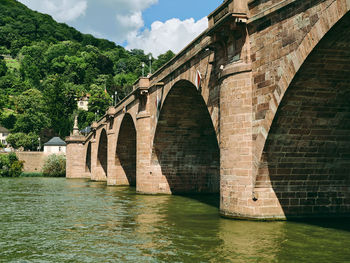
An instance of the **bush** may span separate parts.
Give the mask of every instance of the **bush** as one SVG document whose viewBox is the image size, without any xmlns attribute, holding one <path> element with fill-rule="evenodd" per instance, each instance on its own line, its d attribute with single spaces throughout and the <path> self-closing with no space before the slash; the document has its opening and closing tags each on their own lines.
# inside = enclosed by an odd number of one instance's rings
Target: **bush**
<svg viewBox="0 0 350 263">
<path fill-rule="evenodd" d="M 22 177 L 43 177 L 43 174 L 39 172 L 24 172 L 19 176 Z"/>
<path fill-rule="evenodd" d="M 9 153 L 11 154 L 1 155 L 0 156 L 0 177 L 19 177 L 21 174 L 23 170 L 24 165 L 24 161 L 19 161 L 15 153 Z"/>
<path fill-rule="evenodd" d="M 65 177 L 66 169 L 66 159 L 64 155 L 59 155 L 53 154 L 49 156 L 48 157 L 45 161 L 45 163 L 42 169 L 42 172 L 44 176 L 49 177 Z"/>
</svg>

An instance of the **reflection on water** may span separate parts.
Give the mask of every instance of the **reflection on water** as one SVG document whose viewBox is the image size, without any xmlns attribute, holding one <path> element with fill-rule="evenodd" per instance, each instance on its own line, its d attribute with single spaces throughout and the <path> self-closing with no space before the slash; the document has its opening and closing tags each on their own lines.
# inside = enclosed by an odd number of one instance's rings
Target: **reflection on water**
<svg viewBox="0 0 350 263">
<path fill-rule="evenodd" d="M 108 187 L 103 183 L 90 182 L 82 180 L 74 180 L 39 178 L 23 178 L 18 179 L 0 179 L 0 262 L 344 262 L 350 260 L 350 236 L 348 220 L 328 221 L 290 222 L 259 222 L 237 221 L 223 219 L 218 216 L 217 199 L 213 196 L 202 197 L 194 196 L 156 196 L 136 195 L 135 189 L 126 187 Z"/>
</svg>

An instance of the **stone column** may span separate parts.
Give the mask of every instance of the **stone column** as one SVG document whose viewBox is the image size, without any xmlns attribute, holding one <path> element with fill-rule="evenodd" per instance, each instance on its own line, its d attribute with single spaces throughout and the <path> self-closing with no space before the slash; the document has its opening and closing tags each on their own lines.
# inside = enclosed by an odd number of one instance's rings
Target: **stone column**
<svg viewBox="0 0 350 263">
<path fill-rule="evenodd" d="M 137 192 L 147 194 L 153 194 L 158 193 L 152 179 L 151 168 L 151 157 L 152 153 L 151 140 L 151 116 L 149 112 L 150 104 L 148 89 L 149 87 L 149 80 L 145 81 L 145 79 L 140 79 L 139 84 L 138 92 L 137 93 L 139 105 L 138 113 L 136 117 L 137 121 L 136 122 L 136 172 L 136 188 Z"/>
<path fill-rule="evenodd" d="M 97 135 L 97 129 L 98 125 L 97 122 L 93 122 L 91 126 L 91 127 L 93 134 L 91 140 L 90 138 L 91 146 L 91 180 L 94 181 L 99 181 L 97 165 L 98 146 Z"/>
<path fill-rule="evenodd" d="M 73 135 L 71 136 L 66 138 L 67 147 L 66 152 L 66 178 L 90 178 L 90 173 L 86 173 L 85 169 L 86 157 L 86 148 L 84 144 L 85 140 L 85 137 L 80 135 Z"/>
<path fill-rule="evenodd" d="M 233 63 L 226 66 L 221 73 L 220 100 L 220 171 L 221 178 L 220 183 L 220 196 L 221 194 L 220 212 L 223 216 L 235 218 L 250 218 L 254 213 L 253 201 L 254 175 L 253 155 L 252 118 L 253 114 L 252 99 L 251 66 L 246 63 Z"/>
<path fill-rule="evenodd" d="M 117 175 L 115 163 L 116 146 L 117 142 L 116 143 L 117 137 L 115 133 L 116 130 L 114 126 L 116 123 L 115 116 L 117 112 L 115 107 L 111 105 L 107 111 L 108 119 L 108 123 L 106 127 L 107 129 L 107 139 L 108 143 L 107 148 L 107 158 L 108 156 L 107 164 L 108 162 L 107 169 L 107 185 L 112 186 L 117 185 Z"/>
</svg>

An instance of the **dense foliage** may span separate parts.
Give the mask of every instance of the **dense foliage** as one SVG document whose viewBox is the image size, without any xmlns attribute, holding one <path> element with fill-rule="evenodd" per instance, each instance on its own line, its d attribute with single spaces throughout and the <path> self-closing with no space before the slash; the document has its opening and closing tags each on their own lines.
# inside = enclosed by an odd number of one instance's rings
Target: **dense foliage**
<svg viewBox="0 0 350 263">
<path fill-rule="evenodd" d="M 59 155 L 51 154 L 53 155 L 49 155 L 45 161 L 44 165 L 42 169 L 42 172 L 45 177 L 65 177 L 66 169 L 66 159 L 64 155 Z"/>
<path fill-rule="evenodd" d="M 119 100 L 131 91 L 132 85 L 142 73 L 141 63 L 145 63 L 145 72 L 149 71 L 148 64 L 149 54 L 145 54 L 143 50 L 134 50 L 128 51 L 112 42 L 81 33 L 65 24 L 55 22 L 51 17 L 31 10 L 14 0 L 0 0 L 0 97 L 1 125 L 9 129 L 14 133 L 34 134 L 44 142 L 52 135 L 63 137 L 68 135 L 73 125 L 73 114 L 77 113 L 77 98 L 90 94 L 89 112 L 79 112 L 80 128 L 87 126 L 96 116 L 96 111 L 102 115 L 108 106 L 112 104 L 112 96 L 117 92 Z M 153 60 L 152 72 L 174 57 L 173 52 L 169 51 Z"/>
<path fill-rule="evenodd" d="M 10 153 L 8 154 L 1 154 L 0 157 L 0 177 L 19 177 L 21 174 L 24 166 L 24 162 L 19 160 L 18 159 L 15 153 Z"/>
</svg>

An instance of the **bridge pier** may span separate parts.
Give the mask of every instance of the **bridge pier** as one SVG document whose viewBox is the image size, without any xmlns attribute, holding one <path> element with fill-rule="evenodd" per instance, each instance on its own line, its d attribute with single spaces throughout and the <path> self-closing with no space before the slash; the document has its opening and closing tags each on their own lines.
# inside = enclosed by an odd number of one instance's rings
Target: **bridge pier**
<svg viewBox="0 0 350 263">
<path fill-rule="evenodd" d="M 221 77 L 220 94 L 220 174 L 221 178 L 220 183 L 220 211 L 223 216 L 244 218 L 250 217 L 253 213 L 250 203 L 252 199 L 253 187 L 253 160 L 252 155 L 253 151 L 252 130 L 252 113 L 251 68 L 249 64 L 240 63 L 235 65 L 227 65 Z"/>
<path fill-rule="evenodd" d="M 66 177 L 71 179 L 82 178 L 90 178 L 91 174 L 90 173 L 86 171 L 85 166 L 86 162 L 85 161 L 86 152 L 86 148 L 84 144 L 85 140 L 85 136 L 81 136 L 77 135 L 79 136 L 70 136 L 66 138 L 67 147 L 66 156 Z"/>
<path fill-rule="evenodd" d="M 151 174 L 150 170 L 152 149 L 151 144 L 151 120 L 150 115 L 146 112 L 140 112 L 137 116 L 137 121 L 136 125 L 139 132 L 137 132 L 137 139 L 136 162 L 136 190 L 138 193 L 149 194 L 157 194 L 157 185 L 156 178 Z"/>
<path fill-rule="evenodd" d="M 116 143 L 117 137 L 113 131 L 114 130 L 109 130 L 108 133 L 108 143 L 109 141 L 108 148 L 108 157 L 107 176 L 107 185 L 111 186 L 118 185 L 117 175 L 119 174 L 117 170 L 118 170 L 116 165 L 115 164 L 115 150 L 117 142 Z"/>
</svg>

